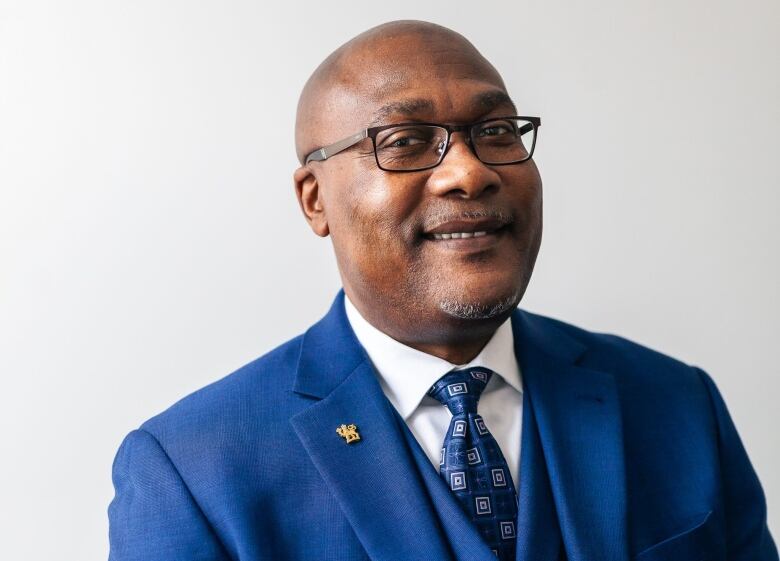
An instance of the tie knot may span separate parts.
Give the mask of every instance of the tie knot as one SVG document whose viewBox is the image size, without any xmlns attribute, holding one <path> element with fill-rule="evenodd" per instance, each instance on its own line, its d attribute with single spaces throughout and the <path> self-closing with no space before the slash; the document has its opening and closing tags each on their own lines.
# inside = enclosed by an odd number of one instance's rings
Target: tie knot
<svg viewBox="0 0 780 561">
<path fill-rule="evenodd" d="M 478 400 L 493 373 L 487 368 L 476 367 L 460 370 L 453 370 L 441 377 L 429 390 L 427 394 L 446 406 L 453 415 L 464 413 L 477 413 Z"/>
</svg>

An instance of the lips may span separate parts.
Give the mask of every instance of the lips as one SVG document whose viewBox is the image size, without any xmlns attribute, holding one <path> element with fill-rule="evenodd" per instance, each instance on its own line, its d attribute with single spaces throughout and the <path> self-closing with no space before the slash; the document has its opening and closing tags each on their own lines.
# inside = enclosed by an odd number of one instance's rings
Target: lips
<svg viewBox="0 0 780 561">
<path fill-rule="evenodd" d="M 499 233 L 508 224 L 508 220 L 504 219 L 503 218 L 484 218 L 468 220 L 452 220 L 441 223 L 423 233 L 424 238 L 433 241 L 456 240 L 478 238 Z"/>
<path fill-rule="evenodd" d="M 458 239 L 484 236 L 494 232 L 482 231 L 477 231 L 475 232 L 464 232 L 442 233 L 432 234 L 434 240 L 454 239 Z"/>
</svg>

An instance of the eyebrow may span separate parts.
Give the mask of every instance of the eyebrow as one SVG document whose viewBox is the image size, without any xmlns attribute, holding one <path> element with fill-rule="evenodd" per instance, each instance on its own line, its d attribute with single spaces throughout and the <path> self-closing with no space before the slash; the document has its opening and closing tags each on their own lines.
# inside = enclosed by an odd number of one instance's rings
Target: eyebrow
<svg viewBox="0 0 780 561">
<path fill-rule="evenodd" d="M 374 112 L 368 128 L 386 123 L 389 116 L 398 114 L 404 116 L 411 117 L 422 111 L 433 111 L 434 107 L 432 100 L 424 98 L 414 98 L 412 99 L 402 100 L 391 102 L 382 106 Z M 482 111 L 483 115 L 502 105 L 509 105 L 515 113 L 517 111 L 515 106 L 509 95 L 504 90 L 490 90 L 476 95 L 472 99 L 472 105 L 479 107 Z"/>
<path fill-rule="evenodd" d="M 473 103 L 480 106 L 486 114 L 487 113 L 502 105 L 507 105 L 512 108 L 513 112 L 517 112 L 516 106 L 509 95 L 504 90 L 490 90 L 492 91 L 483 92 L 477 95 L 473 99 Z"/>
<path fill-rule="evenodd" d="M 406 116 L 412 116 L 421 111 L 432 111 L 434 107 L 433 102 L 429 99 L 419 98 L 402 100 L 389 103 L 381 107 L 374 112 L 372 119 L 369 125 L 371 127 L 383 124 L 390 115 L 399 114 Z"/>
</svg>

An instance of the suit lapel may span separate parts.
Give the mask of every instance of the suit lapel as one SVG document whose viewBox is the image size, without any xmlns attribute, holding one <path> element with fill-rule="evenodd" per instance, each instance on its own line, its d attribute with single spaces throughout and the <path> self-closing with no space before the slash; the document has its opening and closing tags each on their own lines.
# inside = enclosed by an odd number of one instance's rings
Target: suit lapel
<svg viewBox="0 0 780 561">
<path fill-rule="evenodd" d="M 531 397 L 538 427 L 542 450 L 549 475 L 552 492 L 568 557 L 572 561 L 625 561 L 628 557 L 626 522 L 625 479 L 622 430 L 620 406 L 614 376 L 610 373 L 579 367 L 576 363 L 586 350 L 585 346 L 549 323 L 519 310 L 513 314 L 513 331 L 524 384 Z"/>
<path fill-rule="evenodd" d="M 455 496 L 429 459 L 401 416 L 394 411 L 398 425 L 407 442 L 408 448 L 413 457 L 432 500 L 447 539 L 448 543 L 452 544 L 453 554 L 458 561 L 495 561 L 495 556 L 480 535 L 473 521 L 469 519 Z"/>
<path fill-rule="evenodd" d="M 311 460 L 338 501 L 361 542 L 372 560 L 419 559 L 451 559 L 429 500 L 395 419 L 392 406 L 382 391 L 371 364 L 350 328 L 343 308 L 342 290 L 327 315 L 304 335 L 294 391 L 319 399 L 291 418 L 291 423 Z M 351 423 L 356 424 L 361 440 L 350 445 L 335 432 L 338 426 Z"/>
</svg>

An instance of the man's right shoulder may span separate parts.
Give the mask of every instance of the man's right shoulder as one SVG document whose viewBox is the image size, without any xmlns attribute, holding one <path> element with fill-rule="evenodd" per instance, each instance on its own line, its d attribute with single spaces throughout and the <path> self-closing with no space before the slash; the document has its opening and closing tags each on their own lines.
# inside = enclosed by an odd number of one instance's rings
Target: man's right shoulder
<svg viewBox="0 0 780 561">
<path fill-rule="evenodd" d="M 141 425 L 141 430 L 148 432 L 163 445 L 184 440 L 210 440 L 209 433 L 214 437 L 257 424 L 272 424 L 281 420 L 286 422 L 292 414 L 303 407 L 307 401 L 292 391 L 303 338 L 301 334 L 246 364 L 224 377 L 182 398 L 167 409 L 151 418 Z"/>
</svg>

